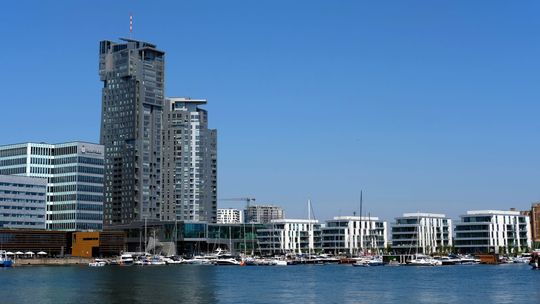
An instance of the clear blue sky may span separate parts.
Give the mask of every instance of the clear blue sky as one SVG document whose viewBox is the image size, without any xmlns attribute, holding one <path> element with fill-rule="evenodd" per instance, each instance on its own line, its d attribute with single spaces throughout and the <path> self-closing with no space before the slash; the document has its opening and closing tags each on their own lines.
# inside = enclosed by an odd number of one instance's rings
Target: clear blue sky
<svg viewBox="0 0 540 304">
<path fill-rule="evenodd" d="M 98 41 L 128 36 L 130 11 L 134 16 L 134 38 L 151 41 L 166 52 L 166 95 L 209 99 L 211 126 L 219 129 L 219 197 L 255 196 L 259 202 L 270 202 L 284 206 L 288 217 L 307 217 L 306 200 L 311 197 L 317 218 L 324 219 L 357 211 L 360 188 L 364 190 L 364 210 L 389 220 L 404 212 L 419 211 L 445 213 L 453 217 L 472 209 L 527 209 L 533 201 L 540 200 L 540 42 L 540 5 L 536 1 L 225 1 L 196 1 L 9 1 L 0 9 L 1 93 L 0 145 L 28 141 L 62 142 L 72 140 L 99 141 L 101 86 L 98 76 Z"/>
</svg>

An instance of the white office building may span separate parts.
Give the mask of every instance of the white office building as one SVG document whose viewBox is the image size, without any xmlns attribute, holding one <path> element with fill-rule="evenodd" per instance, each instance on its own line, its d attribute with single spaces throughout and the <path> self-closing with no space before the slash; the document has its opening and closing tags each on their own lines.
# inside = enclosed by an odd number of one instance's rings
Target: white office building
<svg viewBox="0 0 540 304">
<path fill-rule="evenodd" d="M 79 230 L 101 230 L 103 225 L 103 189 L 104 167 L 104 149 L 102 145 L 83 142 L 71 142 L 58 144 L 36 143 L 28 143 L 0 146 L 0 174 L 46 178 L 47 182 L 46 197 L 47 204 L 46 217 L 46 228 L 52 230 L 74 231 Z"/>
<path fill-rule="evenodd" d="M 321 228 L 322 232 L 322 247 L 325 252 L 337 254 L 341 253 L 354 255 L 361 254 L 380 253 L 385 247 L 387 243 L 387 223 L 376 217 L 340 216 L 327 221 L 325 227 Z"/>
<path fill-rule="evenodd" d="M 402 254 L 417 254 L 415 253 L 431 254 L 437 252 L 448 251 L 453 244 L 452 235 L 452 220 L 448 219 L 444 214 L 420 213 L 406 213 L 401 217 L 397 217 L 395 222 L 392 226 L 392 250 L 397 253 Z"/>
<path fill-rule="evenodd" d="M 321 227 L 317 220 L 293 219 L 280 219 L 276 220 L 272 220 L 271 223 L 267 224 L 265 229 L 258 229 L 257 236 L 260 250 L 263 255 L 283 254 L 290 253 L 307 254 L 321 251 Z"/>
<path fill-rule="evenodd" d="M 529 216 L 522 215 L 517 211 L 483 210 L 477 211 L 469 211 L 464 215 L 460 216 L 461 221 L 455 224 L 455 247 L 458 252 L 465 253 L 511 253 L 526 250 L 530 248 L 532 243 Z"/>
<path fill-rule="evenodd" d="M 243 223 L 243 211 L 238 209 L 230 208 L 220 208 L 218 209 L 217 210 L 217 223 L 220 224 L 232 224 Z"/>
</svg>

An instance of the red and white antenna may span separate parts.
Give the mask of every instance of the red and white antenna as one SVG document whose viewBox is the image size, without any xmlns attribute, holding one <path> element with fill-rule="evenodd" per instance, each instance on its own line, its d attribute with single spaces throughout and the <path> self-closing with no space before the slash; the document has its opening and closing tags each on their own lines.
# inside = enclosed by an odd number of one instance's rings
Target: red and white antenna
<svg viewBox="0 0 540 304">
<path fill-rule="evenodd" d="M 133 17 L 131 13 L 130 14 L 130 27 L 129 25 L 130 33 L 130 38 L 132 38 L 133 26 Z"/>
</svg>

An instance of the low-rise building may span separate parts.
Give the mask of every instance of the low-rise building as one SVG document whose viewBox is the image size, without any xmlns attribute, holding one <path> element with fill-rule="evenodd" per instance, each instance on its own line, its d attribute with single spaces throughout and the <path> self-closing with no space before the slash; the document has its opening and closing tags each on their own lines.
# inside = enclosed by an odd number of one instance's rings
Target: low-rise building
<svg viewBox="0 0 540 304">
<path fill-rule="evenodd" d="M 230 208 L 221 208 L 217 209 L 217 224 L 239 223 L 243 223 L 243 211 L 238 209 Z"/>
<path fill-rule="evenodd" d="M 18 228 L 33 229 L 46 229 L 46 194 L 47 180 L 43 178 L 37 178 L 21 176 L 0 175 L 0 228 L 9 228 L 14 229 Z"/>
<path fill-rule="evenodd" d="M 260 252 L 263 255 L 284 254 L 289 253 L 307 254 L 322 251 L 321 242 L 321 226 L 317 220 L 293 219 L 279 219 L 277 220 L 272 220 L 271 223 L 267 224 L 265 229 L 258 229 L 257 234 Z"/>
<path fill-rule="evenodd" d="M 376 217 L 340 216 L 327 221 L 325 227 L 321 228 L 322 232 L 322 247 L 325 252 L 337 254 L 341 253 L 354 255 L 361 253 L 379 253 L 384 250 L 387 242 L 387 223 Z"/>
<path fill-rule="evenodd" d="M 414 254 L 418 253 L 429 254 L 448 251 L 453 244 L 452 235 L 452 221 L 443 214 L 421 213 L 406 213 L 401 217 L 397 217 L 395 222 L 392 226 L 392 249 L 395 253 L 404 254 Z"/>
<path fill-rule="evenodd" d="M 520 251 L 524 251 L 531 247 L 531 233 L 529 217 L 521 214 L 517 211 L 482 210 L 476 211 L 467 211 L 467 214 L 460 216 L 461 221 L 455 224 L 455 247 L 458 252 L 463 253 L 515 253 Z"/>
</svg>

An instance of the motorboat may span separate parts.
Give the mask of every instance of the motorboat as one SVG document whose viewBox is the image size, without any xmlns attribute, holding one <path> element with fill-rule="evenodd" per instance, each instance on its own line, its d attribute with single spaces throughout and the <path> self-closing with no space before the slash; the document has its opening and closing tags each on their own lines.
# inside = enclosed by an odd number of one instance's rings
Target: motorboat
<svg viewBox="0 0 540 304">
<path fill-rule="evenodd" d="M 439 266 L 443 264 L 440 260 L 436 260 L 429 256 L 420 254 L 416 254 L 414 258 L 407 262 L 407 265 L 412 266 Z"/>
<path fill-rule="evenodd" d="M 91 267 L 102 267 L 107 265 L 107 262 L 103 260 L 97 259 L 92 262 L 90 262 L 88 266 Z"/>
<path fill-rule="evenodd" d="M 122 266 L 130 266 L 134 264 L 134 262 L 133 255 L 129 254 L 123 254 L 120 256 L 119 263 Z"/>
<path fill-rule="evenodd" d="M 382 257 L 378 256 L 376 256 L 369 260 L 368 259 L 367 265 L 370 266 L 384 266 L 383 260 Z"/>
<path fill-rule="evenodd" d="M 273 259 L 275 260 L 272 260 L 273 265 L 278 266 L 286 266 L 288 265 L 286 260 L 277 259 Z"/>
<path fill-rule="evenodd" d="M 173 256 L 175 257 L 168 257 L 161 259 L 168 265 L 175 265 L 182 264 L 183 262 L 182 258 Z"/>
<path fill-rule="evenodd" d="M 213 261 L 214 266 L 215 265 L 224 265 L 222 266 L 231 265 L 240 265 L 240 262 L 237 260 L 233 258 L 220 258 Z"/>
<path fill-rule="evenodd" d="M 13 263 L 13 262 L 10 257 L 9 259 L 7 252 L 5 250 L 1 250 L 0 253 L 0 267 L 12 267 Z"/>
</svg>

